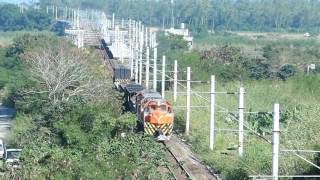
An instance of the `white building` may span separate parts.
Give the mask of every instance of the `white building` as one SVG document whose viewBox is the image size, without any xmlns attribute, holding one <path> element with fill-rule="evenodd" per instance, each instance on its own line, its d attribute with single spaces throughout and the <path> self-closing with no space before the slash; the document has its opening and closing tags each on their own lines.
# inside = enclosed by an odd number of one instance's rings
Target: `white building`
<svg viewBox="0 0 320 180">
<path fill-rule="evenodd" d="M 165 29 L 165 31 L 166 35 L 171 34 L 183 36 L 183 39 L 188 42 L 189 48 L 192 49 L 193 45 L 193 38 L 190 33 L 188 29 L 186 28 L 184 23 L 181 23 L 181 28 L 179 29 L 172 28 L 168 29 Z"/>
</svg>

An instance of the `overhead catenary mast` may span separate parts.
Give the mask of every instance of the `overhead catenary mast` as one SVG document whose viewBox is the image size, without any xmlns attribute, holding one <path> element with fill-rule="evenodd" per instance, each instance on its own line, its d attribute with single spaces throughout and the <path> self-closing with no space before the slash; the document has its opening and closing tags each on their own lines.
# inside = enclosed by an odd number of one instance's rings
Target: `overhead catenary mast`
<svg viewBox="0 0 320 180">
<path fill-rule="evenodd" d="M 174 0 L 171 0 L 171 28 L 174 28 L 175 26 L 174 13 Z"/>
</svg>

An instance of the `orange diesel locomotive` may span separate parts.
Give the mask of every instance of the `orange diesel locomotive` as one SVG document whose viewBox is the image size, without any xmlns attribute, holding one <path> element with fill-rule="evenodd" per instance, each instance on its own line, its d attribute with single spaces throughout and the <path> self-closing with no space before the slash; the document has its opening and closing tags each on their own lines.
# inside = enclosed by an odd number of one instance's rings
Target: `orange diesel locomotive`
<svg viewBox="0 0 320 180">
<path fill-rule="evenodd" d="M 139 130 L 143 130 L 145 134 L 151 135 L 155 137 L 157 141 L 164 141 L 169 140 L 172 133 L 174 118 L 172 109 L 172 105 L 167 101 L 157 92 L 149 90 L 145 90 L 142 86 L 138 84 L 133 83 L 131 84 L 122 84 L 121 88 L 125 93 L 125 102 L 126 102 L 125 106 L 128 110 L 136 113 L 138 120 L 137 126 Z"/>
<path fill-rule="evenodd" d="M 167 101 L 161 97 L 161 95 L 157 92 L 146 90 L 144 90 L 137 93 L 136 98 L 136 111 L 139 122 L 143 128 L 145 133 L 154 136 L 158 141 L 162 141 L 169 140 L 172 132 L 173 126 L 173 118 L 174 118 L 171 104 Z"/>
</svg>

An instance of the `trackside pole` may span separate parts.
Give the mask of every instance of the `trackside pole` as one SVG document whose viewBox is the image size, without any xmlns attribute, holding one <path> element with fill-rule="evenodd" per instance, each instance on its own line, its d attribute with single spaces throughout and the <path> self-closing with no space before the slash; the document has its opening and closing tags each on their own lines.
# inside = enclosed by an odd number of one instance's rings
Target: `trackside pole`
<svg viewBox="0 0 320 180">
<path fill-rule="evenodd" d="M 68 17 L 68 8 L 66 6 L 64 9 L 64 14 L 66 20 Z"/>
<path fill-rule="evenodd" d="M 77 21 L 76 25 L 78 30 L 80 29 L 80 10 L 79 7 L 76 14 L 77 14 L 76 18 L 77 16 L 76 23 Z"/>
<path fill-rule="evenodd" d="M 135 75 L 134 73 L 135 77 L 135 83 L 138 84 L 138 67 L 139 51 L 139 35 L 138 22 L 136 22 L 135 25 L 135 53 L 134 51 L 135 55 Z"/>
<path fill-rule="evenodd" d="M 75 10 L 73 8 L 72 13 L 72 23 L 74 29 L 75 27 Z"/>
<path fill-rule="evenodd" d="M 174 62 L 174 79 L 173 94 L 175 104 L 177 100 L 177 84 L 178 80 L 177 76 L 178 70 L 178 64 L 176 59 Z"/>
<path fill-rule="evenodd" d="M 149 47 L 147 47 L 146 56 L 147 56 L 146 59 L 146 89 L 149 89 L 149 75 L 150 61 L 150 51 Z"/>
<path fill-rule="evenodd" d="M 136 46 L 140 47 L 139 46 L 138 44 L 139 42 L 139 26 L 138 22 L 136 22 L 135 31 L 135 36 Z"/>
<path fill-rule="evenodd" d="M 148 41 L 148 37 L 149 33 L 148 34 L 148 29 L 146 26 L 145 31 L 146 31 L 145 34 L 145 39 L 146 37 L 145 42 L 145 46 L 148 47 L 149 47 L 148 43 L 149 45 Z"/>
<path fill-rule="evenodd" d="M 154 59 L 153 64 L 154 62 L 153 69 L 153 90 L 156 91 L 157 91 L 157 48 L 154 48 Z"/>
<path fill-rule="evenodd" d="M 141 32 L 142 22 L 140 20 L 138 24 L 138 28 L 139 34 Z M 141 37 L 140 36 L 140 38 L 141 38 Z"/>
<path fill-rule="evenodd" d="M 149 29 L 149 46 L 152 48 L 154 48 L 153 44 L 153 40 L 152 36 L 153 36 L 151 29 Z"/>
<path fill-rule="evenodd" d="M 133 48 L 131 43 L 130 45 L 130 78 L 132 79 L 133 78 L 134 64 L 134 53 Z"/>
<path fill-rule="evenodd" d="M 154 32 L 153 35 L 153 46 L 156 47 L 157 46 L 157 42 L 156 38 L 157 36 L 157 32 Z"/>
<path fill-rule="evenodd" d="M 162 65 L 162 82 L 161 80 L 162 83 L 161 88 L 162 98 L 165 98 L 165 70 L 166 62 L 166 58 L 167 57 L 163 56 Z"/>
<path fill-rule="evenodd" d="M 189 135 L 190 125 L 190 105 L 191 89 L 191 68 L 189 67 L 187 67 L 187 95 L 186 102 L 187 100 L 186 105 L 187 106 L 186 113 L 186 130 L 185 128 L 186 135 Z"/>
<path fill-rule="evenodd" d="M 55 18 L 57 21 L 58 17 L 58 7 L 56 7 L 55 12 Z"/>
<path fill-rule="evenodd" d="M 143 32 L 140 32 L 140 52 L 139 50 L 140 55 L 139 62 L 140 60 L 139 65 L 140 63 L 139 68 L 139 84 L 142 85 L 142 76 L 143 72 L 142 74 L 143 66 Z"/>
<path fill-rule="evenodd" d="M 272 149 L 272 174 L 273 180 L 278 180 L 278 176 L 279 160 L 279 136 L 280 130 L 279 123 L 280 117 L 279 108 L 279 104 L 274 104 L 273 113 L 273 132 Z"/>
<path fill-rule="evenodd" d="M 243 154 L 244 138 L 244 88 L 242 87 L 240 87 L 239 92 L 239 105 L 238 109 L 239 117 L 239 124 L 238 131 L 239 129 L 238 136 L 238 148 L 239 156 L 242 156 Z"/>
<path fill-rule="evenodd" d="M 116 28 L 115 27 L 115 14 L 113 12 L 112 17 L 112 29 Z"/>
<path fill-rule="evenodd" d="M 139 50 L 138 45 L 139 47 L 138 42 L 138 38 L 136 35 L 136 43 L 135 47 L 136 45 L 135 50 L 135 83 L 138 84 L 138 72 L 139 74 L 138 69 L 139 71 L 138 66 L 139 52 Z"/>
<path fill-rule="evenodd" d="M 213 150 L 214 148 L 214 136 L 215 120 L 215 77 L 213 74 L 211 77 L 211 87 L 210 98 L 211 96 L 210 101 L 210 131 L 209 146 L 210 150 Z"/>
<path fill-rule="evenodd" d="M 134 37 L 133 38 L 134 34 L 133 36 L 134 28 L 133 26 L 132 28 L 132 23 L 130 18 L 129 21 L 129 45 L 130 49 L 129 47 L 130 53 L 130 79 L 133 79 L 134 62 L 134 57 L 133 46 L 133 42 L 132 44 Z"/>
</svg>

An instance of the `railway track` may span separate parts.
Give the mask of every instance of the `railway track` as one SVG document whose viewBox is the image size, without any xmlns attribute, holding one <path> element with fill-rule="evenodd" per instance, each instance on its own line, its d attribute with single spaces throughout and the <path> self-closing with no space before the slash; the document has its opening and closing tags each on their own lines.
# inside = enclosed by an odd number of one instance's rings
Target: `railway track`
<svg viewBox="0 0 320 180">
<path fill-rule="evenodd" d="M 166 156 L 166 157 L 170 164 L 165 168 L 168 170 L 164 170 L 161 168 L 163 172 L 170 172 L 174 179 L 179 180 L 189 179 L 196 180 L 218 180 L 218 177 L 214 174 L 209 171 L 206 166 L 202 164 L 202 163 L 199 159 L 195 157 L 188 146 L 184 143 L 174 134 L 173 134 L 170 139 L 169 141 L 163 143 L 167 151 Z M 105 66 L 110 68 L 112 65 L 112 61 L 108 60 L 107 59 L 108 63 L 105 62 Z M 102 56 L 103 58 L 103 54 L 101 54 Z"/>
<path fill-rule="evenodd" d="M 163 143 L 168 152 L 167 153 L 167 158 L 170 163 L 175 164 L 174 166 L 168 166 L 168 168 L 171 173 L 174 177 L 174 179 L 180 180 L 184 179 L 205 180 L 218 180 L 218 177 L 214 174 L 209 171 L 206 166 L 202 164 L 202 163 L 199 159 L 195 157 L 187 145 L 182 142 L 181 141 L 174 133 L 169 141 Z"/>
<path fill-rule="evenodd" d="M 166 166 L 167 169 L 173 177 L 173 179 L 177 180 L 184 179 L 190 179 L 188 174 L 187 173 L 183 168 L 181 163 L 179 162 L 168 148 L 164 142 L 163 144 L 166 149 L 166 158 L 170 164 Z"/>
</svg>

